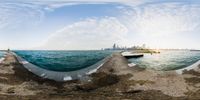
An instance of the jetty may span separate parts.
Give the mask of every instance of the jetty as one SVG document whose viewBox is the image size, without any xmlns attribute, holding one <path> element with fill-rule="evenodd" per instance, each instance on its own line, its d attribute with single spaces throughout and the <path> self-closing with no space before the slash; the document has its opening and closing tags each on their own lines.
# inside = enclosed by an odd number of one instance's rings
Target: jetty
<svg viewBox="0 0 200 100">
<path fill-rule="evenodd" d="M 200 51 L 200 50 L 189 50 L 192 51 Z"/>
<path fill-rule="evenodd" d="M 141 53 L 137 53 L 127 52 L 123 52 L 121 53 L 122 55 L 123 56 L 128 59 L 132 58 L 136 58 L 143 57 L 145 55 Z"/>
<path fill-rule="evenodd" d="M 87 80 L 83 80 L 63 81 L 64 80 L 68 80 L 73 79 L 78 76 L 75 76 L 80 72 L 73 72 L 77 74 L 70 75 L 65 74 L 65 77 L 60 78 L 56 81 L 48 78 L 52 78 L 56 76 L 49 76 L 58 73 L 53 73 L 49 74 L 49 72 L 39 74 L 37 68 L 39 66 L 31 66 L 34 68 L 30 68 L 29 63 L 22 59 L 17 58 L 12 52 L 6 54 L 5 58 L 0 65 L 0 80 L 1 78 L 0 87 L 1 88 L 0 95 L 0 100 L 24 100 L 31 99 L 38 100 L 39 97 L 42 100 L 50 99 L 52 100 L 56 99 L 63 100 L 69 99 L 70 100 L 89 100 L 104 99 L 119 100 L 123 99 L 146 100 L 162 100 L 164 97 L 164 100 L 182 100 L 186 99 L 191 100 L 199 100 L 200 96 L 200 87 L 196 87 L 199 85 L 200 70 L 199 67 L 194 67 L 198 69 L 185 71 L 184 70 L 183 74 L 177 74 L 176 71 L 158 71 L 147 69 L 140 68 L 136 66 L 132 66 L 135 64 L 129 64 L 128 60 L 119 53 L 114 53 L 102 66 L 97 68 L 96 72 L 88 76 L 92 77 Z M 35 68 L 37 73 L 34 73 Z"/>
</svg>

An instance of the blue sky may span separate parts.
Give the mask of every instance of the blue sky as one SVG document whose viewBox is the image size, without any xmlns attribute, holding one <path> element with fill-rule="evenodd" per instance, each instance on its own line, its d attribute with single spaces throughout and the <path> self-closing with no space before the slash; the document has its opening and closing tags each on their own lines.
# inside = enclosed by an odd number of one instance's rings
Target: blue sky
<svg viewBox="0 0 200 100">
<path fill-rule="evenodd" d="M 15 49 L 46 49 L 63 50 L 86 49 L 97 49 L 110 47 L 115 43 L 122 45 L 128 46 L 146 44 L 152 48 L 189 48 L 200 49 L 199 43 L 200 41 L 200 2 L 196 0 L 130 0 L 113 0 L 109 1 L 103 0 L 70 0 L 72 1 L 64 0 L 57 1 L 49 0 L 40 1 L 36 0 L 16 0 L 15 2 L 8 0 L 0 1 L 0 49 L 4 49 L 8 48 Z"/>
</svg>

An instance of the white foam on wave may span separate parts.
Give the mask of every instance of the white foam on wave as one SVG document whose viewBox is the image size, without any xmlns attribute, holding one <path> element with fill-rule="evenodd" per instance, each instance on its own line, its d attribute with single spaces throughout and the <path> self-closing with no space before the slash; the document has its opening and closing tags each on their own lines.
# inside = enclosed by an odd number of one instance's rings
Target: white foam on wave
<svg viewBox="0 0 200 100">
<path fill-rule="evenodd" d="M 0 58 L 0 62 L 1 64 L 3 60 L 5 60 L 4 56 L 3 58 Z"/>
<path fill-rule="evenodd" d="M 134 63 L 129 63 L 128 65 L 129 67 L 133 67 L 137 65 Z"/>
<path fill-rule="evenodd" d="M 97 72 L 98 69 L 102 66 L 103 66 L 104 63 L 103 63 L 96 68 L 92 70 L 91 70 L 85 74 L 89 75 L 93 73 Z"/>
<path fill-rule="evenodd" d="M 181 74 L 182 74 L 184 70 L 188 70 L 186 71 L 194 69 L 193 70 L 199 69 L 198 68 L 198 67 L 200 64 L 200 60 L 195 63 L 187 67 L 180 69 L 176 70 L 176 73 Z"/>
<path fill-rule="evenodd" d="M 62 79 L 65 81 L 73 80 L 72 79 L 72 77 L 70 76 L 66 76 Z"/>
<path fill-rule="evenodd" d="M 43 73 L 39 76 L 44 77 L 47 75 L 44 73 Z"/>
<path fill-rule="evenodd" d="M 20 63 L 24 64 L 28 64 L 30 62 L 26 61 L 23 61 Z"/>
</svg>

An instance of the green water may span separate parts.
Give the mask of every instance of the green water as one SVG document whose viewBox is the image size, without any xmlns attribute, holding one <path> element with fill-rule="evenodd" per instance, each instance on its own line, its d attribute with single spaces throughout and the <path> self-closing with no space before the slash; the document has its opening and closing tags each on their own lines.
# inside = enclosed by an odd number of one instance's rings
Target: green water
<svg viewBox="0 0 200 100">
<path fill-rule="evenodd" d="M 0 58 L 2 58 L 5 54 L 5 52 L 0 51 Z"/>
<path fill-rule="evenodd" d="M 107 51 L 14 51 L 15 53 L 23 58 L 29 62 L 33 64 L 38 66 L 39 67 L 49 70 L 65 72 L 79 70 L 90 66 L 94 64 L 108 56 L 113 52 Z"/>
<path fill-rule="evenodd" d="M 139 67 L 152 69 L 159 70 L 174 70 L 186 67 L 191 65 L 200 60 L 200 51 L 196 51 L 182 50 L 183 51 L 179 50 L 175 51 L 161 51 L 161 53 L 159 54 L 155 54 L 151 55 L 149 54 L 145 54 L 144 57 L 138 58 L 129 59 L 129 61 L 134 63 L 138 65 Z"/>
</svg>

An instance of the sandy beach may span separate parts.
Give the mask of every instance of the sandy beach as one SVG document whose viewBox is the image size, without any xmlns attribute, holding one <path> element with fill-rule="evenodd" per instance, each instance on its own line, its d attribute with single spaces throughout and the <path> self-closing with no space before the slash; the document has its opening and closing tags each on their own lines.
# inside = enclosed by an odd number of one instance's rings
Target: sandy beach
<svg viewBox="0 0 200 100">
<path fill-rule="evenodd" d="M 184 71 L 183 74 L 178 74 L 174 71 L 156 71 L 139 68 L 137 66 L 133 67 L 129 67 L 127 59 L 123 57 L 120 53 L 114 53 L 112 56 L 96 73 L 92 74 L 88 80 L 76 80 L 65 82 L 58 82 L 46 79 L 41 78 L 25 69 L 17 60 L 15 56 L 11 54 L 7 54 L 7 55 L 0 65 L 0 100 L 62 100 L 119 100 L 123 99 L 138 100 L 142 100 L 146 99 L 151 100 L 189 100 L 187 99 L 198 100 L 200 97 L 200 70 L 195 70 Z"/>
</svg>

